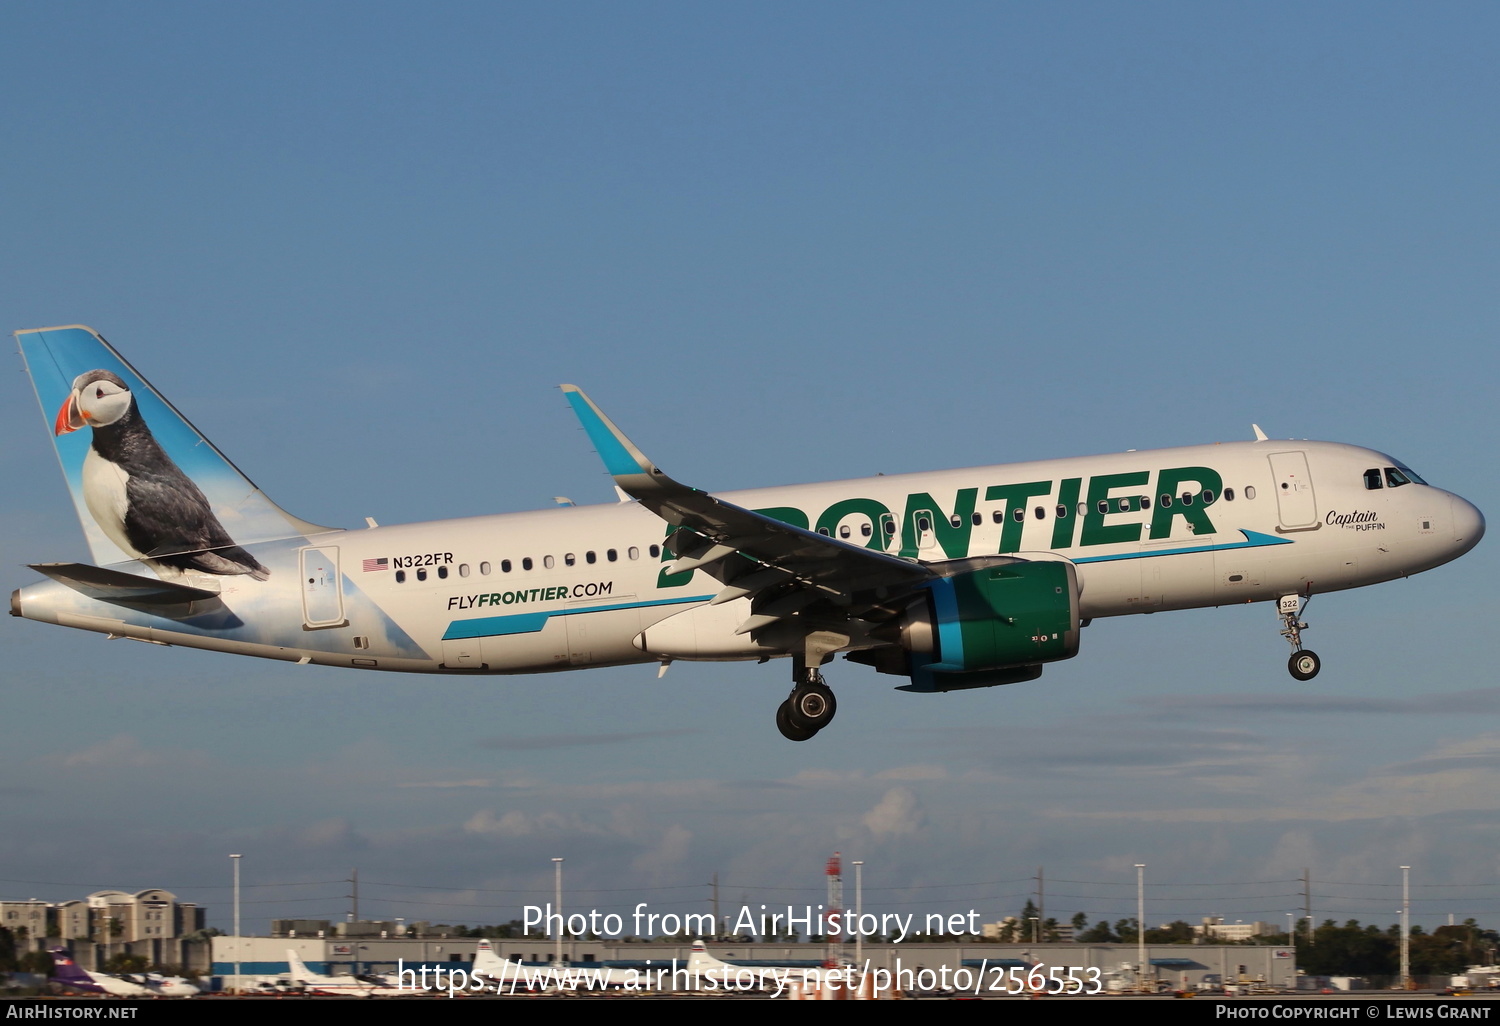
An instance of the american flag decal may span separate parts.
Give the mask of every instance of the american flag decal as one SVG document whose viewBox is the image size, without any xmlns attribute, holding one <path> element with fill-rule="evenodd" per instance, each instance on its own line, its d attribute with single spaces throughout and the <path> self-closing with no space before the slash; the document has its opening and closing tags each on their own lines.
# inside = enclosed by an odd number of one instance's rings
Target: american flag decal
<svg viewBox="0 0 1500 1026">
<path fill-rule="evenodd" d="M 380 558 L 369 558 L 363 559 L 363 572 L 380 571 L 389 569 L 389 561 L 388 557 L 382 557 Z"/>
</svg>

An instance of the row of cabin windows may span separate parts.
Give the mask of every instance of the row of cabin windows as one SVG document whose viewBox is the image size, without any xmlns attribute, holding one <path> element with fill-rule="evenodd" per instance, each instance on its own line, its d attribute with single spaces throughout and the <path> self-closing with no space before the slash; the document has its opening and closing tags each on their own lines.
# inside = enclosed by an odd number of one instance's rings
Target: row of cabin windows
<svg viewBox="0 0 1500 1026">
<path fill-rule="evenodd" d="M 490 561 L 479 562 L 477 569 L 480 576 L 489 576 L 494 571 Z M 625 550 L 625 557 L 631 560 L 640 560 L 642 551 L 634 545 Z M 532 557 L 523 557 L 520 561 L 520 570 L 529 571 L 535 569 L 536 563 Z M 617 562 L 621 557 L 620 551 L 610 548 L 603 553 L 606 562 Z M 543 569 L 553 569 L 557 564 L 556 558 L 550 554 L 540 558 Z M 584 553 L 583 557 L 585 564 L 596 564 L 599 560 L 599 553 L 591 550 Z M 564 566 L 577 566 L 578 558 L 576 553 L 565 553 L 562 558 Z M 465 578 L 471 576 L 471 566 L 465 562 L 457 565 L 458 577 Z M 516 568 L 511 559 L 500 560 L 500 573 L 510 573 Z M 660 558 L 661 546 L 654 544 L 647 548 L 650 558 Z M 436 569 L 436 576 L 440 579 L 448 579 L 449 567 L 439 565 Z M 419 568 L 414 571 L 416 581 L 427 581 L 428 569 Z M 404 583 L 407 578 L 406 570 L 396 570 L 395 577 L 396 583 Z"/>
<path fill-rule="evenodd" d="M 1175 498 L 1169 494 L 1162 494 L 1158 500 L 1162 508 L 1170 508 L 1175 501 L 1184 506 L 1211 504 L 1221 497 L 1225 501 L 1235 501 L 1236 494 L 1234 488 L 1226 488 L 1220 497 L 1210 488 L 1197 493 L 1185 492 Z M 1131 496 L 1097 500 L 1097 510 L 1101 514 L 1147 510 L 1151 508 L 1152 499 L 1148 496 Z M 882 531 L 888 538 L 896 534 L 896 522 L 894 516 L 887 514 L 881 517 Z M 1068 505 L 1058 504 L 1051 511 L 1057 519 L 1066 519 L 1072 511 Z M 917 529 L 923 532 L 932 530 L 933 522 L 928 516 L 918 516 Z M 1019 507 L 1012 510 L 1010 514 L 1013 520 L 1019 523 L 1026 520 L 1026 509 Z M 1049 510 L 1047 506 L 1036 506 L 1032 511 L 1035 519 L 1042 520 L 1048 516 Z M 850 525 L 841 525 L 838 529 L 840 539 L 849 539 L 853 533 Z M 873 534 L 872 524 L 865 522 L 858 527 L 861 535 L 867 538 Z M 1247 501 L 1256 498 L 1255 486 L 1244 486 L 1243 496 Z M 1076 506 L 1076 516 L 1086 516 L 1089 510 L 1087 502 L 1079 502 Z M 958 528 L 963 526 L 963 519 L 959 514 L 948 517 L 951 527 Z M 995 510 L 992 514 L 993 522 L 999 524 L 1005 521 L 1005 510 Z M 983 525 L 983 514 L 976 512 L 971 515 L 972 526 Z M 819 533 L 830 537 L 829 528 L 819 528 Z"/>
</svg>

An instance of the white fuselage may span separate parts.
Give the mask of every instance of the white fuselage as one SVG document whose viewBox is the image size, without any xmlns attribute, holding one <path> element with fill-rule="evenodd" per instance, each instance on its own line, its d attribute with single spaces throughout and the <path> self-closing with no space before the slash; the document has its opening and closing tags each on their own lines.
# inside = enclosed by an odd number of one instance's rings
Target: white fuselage
<svg viewBox="0 0 1500 1026">
<path fill-rule="evenodd" d="M 1002 553 L 1074 562 L 1081 586 L 1080 615 L 1089 618 L 1259 601 L 1366 586 L 1430 569 L 1463 554 L 1483 536 L 1483 517 L 1460 497 L 1422 483 L 1389 485 L 1385 473 L 1400 464 L 1379 452 L 1344 444 L 1271 440 L 1221 444 L 841 481 L 719 494 L 724 500 L 859 546 L 926 562 Z M 722 586 L 702 571 L 668 574 L 664 522 L 637 502 L 619 503 L 327 533 L 252 548 L 266 565 L 284 566 L 264 582 L 238 575 L 210 581 L 233 618 L 167 619 L 88 599 L 50 582 L 23 590 L 13 604 L 24 616 L 161 642 L 339 666 L 398 671 L 520 673 L 675 659 L 744 659 L 788 654 L 734 631 L 748 613 L 748 600 L 706 606 Z M 206 583 L 204 575 L 187 574 L 186 584 Z"/>
</svg>

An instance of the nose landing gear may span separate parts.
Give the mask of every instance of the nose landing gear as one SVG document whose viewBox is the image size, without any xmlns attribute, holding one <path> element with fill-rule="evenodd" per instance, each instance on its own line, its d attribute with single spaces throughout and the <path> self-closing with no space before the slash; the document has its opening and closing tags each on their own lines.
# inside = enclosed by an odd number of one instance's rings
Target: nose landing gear
<svg viewBox="0 0 1500 1026">
<path fill-rule="evenodd" d="M 1306 599 L 1299 595 L 1289 595 L 1279 598 L 1278 614 L 1284 626 L 1280 632 L 1294 650 L 1288 662 L 1288 671 L 1298 681 L 1309 681 L 1317 675 L 1322 664 L 1316 653 L 1302 648 L 1301 631 L 1309 629 L 1309 625 L 1300 618 L 1310 601 L 1310 597 Z"/>
</svg>

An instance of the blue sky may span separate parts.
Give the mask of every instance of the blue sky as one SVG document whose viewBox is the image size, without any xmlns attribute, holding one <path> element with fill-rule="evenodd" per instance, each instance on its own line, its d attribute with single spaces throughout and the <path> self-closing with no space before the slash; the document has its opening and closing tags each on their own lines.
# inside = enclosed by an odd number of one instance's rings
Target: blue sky
<svg viewBox="0 0 1500 1026">
<path fill-rule="evenodd" d="M 1247 438 L 1253 420 L 1275 435 L 1351 441 L 1392 452 L 1434 483 L 1495 512 L 1497 259 L 1496 8 L 1481 4 L 448 4 L 11 5 L 0 11 L 6 160 L 0 168 L 0 300 L 10 327 L 93 325 L 279 503 L 316 523 L 400 522 L 612 499 L 608 481 L 554 386 L 578 382 L 672 475 L 709 490 Z M 1326 667 L 1312 684 L 1292 682 L 1268 607 L 1209 610 L 1095 623 L 1079 657 L 1027 685 L 949 696 L 906 696 L 866 668 L 838 663 L 839 724 L 808 745 L 785 743 L 770 724 L 785 666 L 683 664 L 480 681 L 365 675 L 127 644 L 5 617 L 0 670 L 0 896 L 66 898 L 95 887 L 173 887 L 227 926 L 227 853 L 260 885 L 252 916 L 339 916 L 349 868 L 361 867 L 364 914 L 472 922 L 507 920 L 551 890 L 550 856 L 563 855 L 579 902 L 699 910 L 714 872 L 724 901 L 818 901 L 822 859 L 841 847 L 889 907 L 1014 912 L 1038 866 L 1063 881 L 1048 910 L 1133 915 L 1133 864 L 1148 863 L 1153 920 L 1214 914 L 1281 921 L 1306 867 L 1317 913 L 1391 922 L 1399 865 L 1412 865 L 1419 919 L 1500 918 L 1500 732 L 1493 543 L 1432 574 L 1313 602 L 1310 639 Z M 35 581 L 24 563 L 87 555 L 20 360 L 0 383 L 0 587 Z"/>
</svg>

